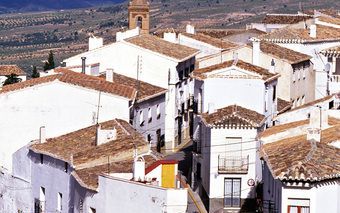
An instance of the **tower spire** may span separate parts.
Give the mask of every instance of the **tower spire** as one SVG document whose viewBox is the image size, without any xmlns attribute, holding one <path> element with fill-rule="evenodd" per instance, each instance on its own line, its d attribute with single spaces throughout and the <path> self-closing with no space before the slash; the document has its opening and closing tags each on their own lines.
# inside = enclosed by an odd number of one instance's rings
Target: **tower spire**
<svg viewBox="0 0 340 213">
<path fill-rule="evenodd" d="M 150 8 L 148 0 L 130 0 L 128 8 L 129 24 L 129 29 L 134 29 L 137 27 L 139 27 L 141 31 L 141 34 L 147 34 L 149 33 L 150 25 L 150 17 L 149 12 Z"/>
</svg>

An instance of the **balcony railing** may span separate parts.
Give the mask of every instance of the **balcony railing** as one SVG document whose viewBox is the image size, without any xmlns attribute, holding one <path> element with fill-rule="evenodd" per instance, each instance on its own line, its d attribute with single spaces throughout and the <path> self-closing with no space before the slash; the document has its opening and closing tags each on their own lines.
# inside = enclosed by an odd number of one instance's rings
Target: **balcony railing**
<svg viewBox="0 0 340 213">
<path fill-rule="evenodd" d="M 244 157 L 223 157 L 219 156 L 218 163 L 218 172 L 226 174 L 231 173 L 236 174 L 234 173 L 240 174 L 244 174 L 248 173 L 249 157 L 250 156 Z"/>
</svg>

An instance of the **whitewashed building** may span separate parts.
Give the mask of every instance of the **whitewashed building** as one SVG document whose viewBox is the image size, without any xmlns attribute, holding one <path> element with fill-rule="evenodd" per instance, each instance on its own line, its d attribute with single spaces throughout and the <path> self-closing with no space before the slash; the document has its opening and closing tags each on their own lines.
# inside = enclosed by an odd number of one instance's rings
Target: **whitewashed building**
<svg viewBox="0 0 340 213">
<path fill-rule="evenodd" d="M 327 49 L 321 50 L 321 54 L 326 57 L 327 57 L 327 62 L 325 65 L 325 71 L 328 72 L 328 83 L 329 93 L 331 94 L 340 92 L 340 45 L 338 46 L 332 47 Z"/>
<path fill-rule="evenodd" d="M 167 89 L 165 107 L 165 150 L 171 151 L 178 145 L 184 141 L 189 139 L 189 132 L 190 116 L 188 110 L 189 108 L 187 104 L 190 97 L 189 90 L 191 83 L 188 75 L 194 70 L 195 56 L 200 52 L 195 49 L 181 45 L 169 42 L 155 36 L 145 34 L 140 36 L 137 28 L 120 34 L 119 34 L 117 42 L 101 47 L 97 48 L 65 60 L 65 66 L 70 67 L 78 67 L 82 65 L 82 58 L 86 58 L 86 64 L 99 64 L 99 72 L 103 73 L 109 70 L 114 70 L 115 73 L 139 80 L 154 85 Z"/>
<path fill-rule="evenodd" d="M 245 107 L 267 117 L 265 123 L 268 127 L 272 125 L 272 121 L 277 112 L 277 88 L 276 90 L 277 80 L 280 75 L 271 73 L 265 69 L 234 58 L 236 59 L 207 67 L 195 70 L 192 75 L 195 80 L 195 101 L 197 104 L 197 113 L 203 113 L 212 111 L 234 104 Z"/>
<path fill-rule="evenodd" d="M 165 115 L 164 110 L 165 96 L 166 90 L 159 87 L 144 83 L 140 83 L 140 87 L 144 90 L 138 92 L 133 84 L 136 80 L 114 75 L 116 81 L 107 81 L 106 79 L 73 72 L 65 69 L 56 69 L 57 74 L 30 80 L 2 87 L 0 91 L 0 127 L 3 131 L 0 131 L 0 164 L 11 171 L 12 159 L 11 155 L 19 149 L 34 139 L 39 137 L 39 133 L 38 129 L 43 126 L 46 127 L 46 133 L 47 137 L 55 137 L 69 131 L 73 131 L 93 124 L 115 118 L 119 118 L 135 124 L 141 121 L 137 119 L 147 119 L 149 110 L 151 113 L 152 120 L 144 124 L 149 129 L 159 125 L 162 130 L 159 134 L 164 135 L 164 121 Z M 146 131 L 138 124 L 139 129 L 143 132 L 146 138 L 149 133 L 156 143 L 156 129 L 153 131 Z M 140 111 L 144 111 L 145 118 L 140 116 Z M 157 108 L 161 115 L 156 115 Z M 139 111 L 136 111 L 137 106 Z"/>
<path fill-rule="evenodd" d="M 266 15 L 263 20 L 259 23 L 252 23 L 248 25 L 247 24 L 247 29 L 255 29 L 263 31 L 268 33 L 276 30 L 279 29 L 287 27 L 301 28 L 302 29 L 311 24 L 313 20 L 313 16 L 305 14 L 266 14 Z"/>
<path fill-rule="evenodd" d="M 266 41 L 261 41 L 255 38 L 251 38 L 252 42 L 250 45 L 242 46 L 232 50 L 223 52 L 222 55 L 211 55 L 197 60 L 198 67 L 202 68 L 220 63 L 221 59 L 224 63 L 224 61 L 232 60 L 235 56 L 239 59 L 252 64 L 266 69 L 270 72 L 280 74 L 277 86 L 277 97 L 287 102 L 291 102 L 293 108 L 315 100 L 315 73 L 313 70 L 313 64 L 310 60 L 312 57 L 308 55 L 297 52 Z"/>
<path fill-rule="evenodd" d="M 252 212 L 256 210 L 256 201 L 257 195 L 256 188 L 257 183 L 261 181 L 261 166 L 258 152 L 260 145 L 257 139 L 258 133 L 265 128 L 265 116 L 255 111 L 247 109 L 237 105 L 233 105 L 218 109 L 216 112 L 204 113 L 197 117 L 198 126 L 195 132 L 193 162 L 193 188 L 198 191 L 209 212 L 219 212 L 224 210 L 228 212 Z"/>
<path fill-rule="evenodd" d="M 20 68 L 16 65 L 0 65 L 0 87 L 3 86 L 4 83 L 9 75 L 13 74 L 17 75 L 20 80 L 21 78 L 21 81 L 26 81 L 26 78 L 27 74 Z"/>
<path fill-rule="evenodd" d="M 325 212 L 336 213 L 340 211 L 340 197 L 339 193 L 340 163 L 339 136 L 340 124 L 339 120 L 328 116 L 323 109 L 314 108 L 309 119 L 276 126 L 268 129 L 262 133 L 260 139 L 264 144 L 262 147 L 261 154 L 263 161 L 262 167 L 263 171 L 263 212 L 285 212 L 292 213 L 296 212 L 307 213 L 312 213 Z"/>
<path fill-rule="evenodd" d="M 176 177 L 178 169 L 177 161 L 171 160 L 158 160 L 150 149 L 149 144 L 140 133 L 136 132 L 128 122 L 118 119 L 114 119 L 57 137 L 46 139 L 42 133 L 40 138 L 23 148 L 14 155 L 16 160 L 23 160 L 23 165 L 15 165 L 21 168 L 16 170 L 16 175 L 29 181 L 31 189 L 31 195 L 25 200 L 32 200 L 29 212 L 104 212 L 170 212 L 177 213 L 186 212 L 187 204 L 187 190 L 181 187 Z"/>
<path fill-rule="evenodd" d="M 277 44 L 281 46 L 313 57 L 311 60 L 314 65 L 315 77 L 315 98 L 318 99 L 330 94 L 328 81 L 329 82 L 328 70 L 325 70 L 325 66 L 327 62 L 328 58 L 321 54 L 320 51 L 329 48 L 340 45 L 340 32 L 339 28 L 332 25 L 325 25 L 321 22 L 314 22 L 317 24 L 311 24 L 308 29 L 304 28 L 298 28 L 288 27 L 277 30 L 272 32 L 267 35 L 258 36 L 260 39 Z"/>
</svg>

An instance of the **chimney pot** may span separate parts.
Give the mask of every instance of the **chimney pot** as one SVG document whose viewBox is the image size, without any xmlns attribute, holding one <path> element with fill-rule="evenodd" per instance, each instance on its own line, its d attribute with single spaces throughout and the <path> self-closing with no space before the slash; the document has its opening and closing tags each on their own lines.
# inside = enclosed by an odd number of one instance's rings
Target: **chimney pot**
<svg viewBox="0 0 340 213">
<path fill-rule="evenodd" d="M 187 26 L 186 24 L 186 33 L 191 34 L 195 34 L 195 27 L 192 25 L 188 24 Z"/>
<path fill-rule="evenodd" d="M 310 27 L 310 37 L 312 38 L 316 38 L 317 36 L 317 28 L 315 24 L 312 24 Z"/>
<path fill-rule="evenodd" d="M 143 181 L 145 178 L 145 162 L 143 160 L 139 159 L 135 159 L 134 162 L 134 168 L 133 166 L 134 172 L 133 170 L 134 181 Z"/>
<path fill-rule="evenodd" d="M 103 38 L 99 37 L 96 37 L 92 35 L 89 38 L 89 51 L 91 51 L 91 50 L 99 48 L 103 46 Z"/>
<path fill-rule="evenodd" d="M 106 74 L 106 81 L 111 82 L 113 82 L 113 74 L 114 70 L 112 69 L 107 69 Z"/>
<path fill-rule="evenodd" d="M 46 130 L 45 126 L 41 126 L 40 129 L 39 133 L 39 137 L 40 143 L 45 143 L 46 141 Z"/>
</svg>

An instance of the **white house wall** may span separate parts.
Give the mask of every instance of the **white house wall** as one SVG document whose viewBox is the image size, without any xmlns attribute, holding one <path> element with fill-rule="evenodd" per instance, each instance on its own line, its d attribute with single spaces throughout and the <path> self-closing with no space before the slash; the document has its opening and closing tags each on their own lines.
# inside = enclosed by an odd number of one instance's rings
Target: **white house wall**
<svg viewBox="0 0 340 213">
<path fill-rule="evenodd" d="M 0 135 L 1 141 L 0 148 L 0 164 L 5 167 L 11 169 L 12 154 L 17 150 L 31 141 L 39 138 L 39 129 L 42 125 L 46 127 L 46 134 L 47 138 L 55 137 L 70 132 L 93 125 L 96 121 L 96 116 L 98 109 L 98 102 L 99 92 L 55 81 L 50 83 L 35 86 L 16 91 L 0 94 L 0 129 L 1 127 Z M 99 122 L 119 118 L 128 121 L 129 117 L 129 104 L 127 99 L 109 94 L 101 93 L 101 98 L 99 118 Z"/>
<path fill-rule="evenodd" d="M 324 70 L 325 63 L 326 65 L 327 63 L 327 58 L 318 52 L 322 51 L 321 50 L 340 45 L 340 42 L 326 42 L 322 43 L 311 43 L 303 44 L 281 43 L 276 43 L 279 45 L 289 49 L 309 55 L 313 57 L 311 60 L 314 65 L 315 75 L 315 99 L 323 98 L 326 94 L 327 82 L 327 74 Z"/>
<path fill-rule="evenodd" d="M 118 212 L 133 213 L 138 212 L 143 213 L 156 212 L 185 213 L 187 206 L 187 189 L 167 189 L 143 184 L 116 178 L 108 178 L 99 176 L 99 192 L 93 196 L 86 199 L 86 204 L 87 208 L 91 207 L 95 208 L 97 212 Z"/>
</svg>

